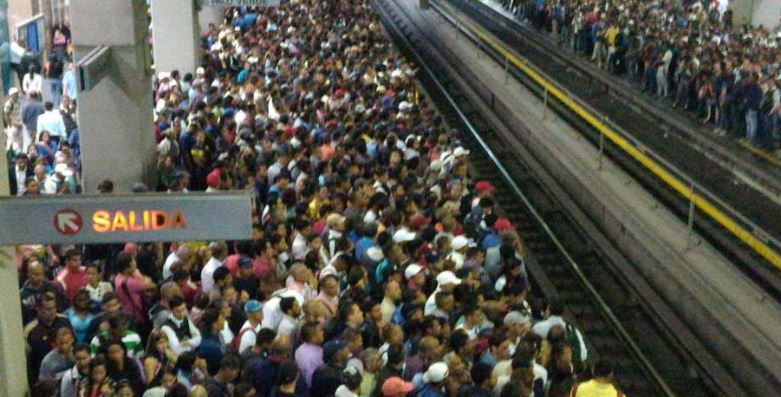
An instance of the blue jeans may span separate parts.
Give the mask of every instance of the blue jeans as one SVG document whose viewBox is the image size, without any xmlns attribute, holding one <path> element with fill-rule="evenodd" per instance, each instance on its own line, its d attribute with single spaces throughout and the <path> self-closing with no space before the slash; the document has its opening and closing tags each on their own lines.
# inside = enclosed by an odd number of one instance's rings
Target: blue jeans
<svg viewBox="0 0 781 397">
<path fill-rule="evenodd" d="M 757 137 L 758 129 L 758 111 L 749 109 L 746 114 L 746 137 L 749 142 L 755 142 Z"/>
<path fill-rule="evenodd" d="M 59 77 L 50 79 L 50 83 L 52 94 L 52 102 L 56 108 L 58 107 L 62 92 L 62 81 Z"/>
</svg>

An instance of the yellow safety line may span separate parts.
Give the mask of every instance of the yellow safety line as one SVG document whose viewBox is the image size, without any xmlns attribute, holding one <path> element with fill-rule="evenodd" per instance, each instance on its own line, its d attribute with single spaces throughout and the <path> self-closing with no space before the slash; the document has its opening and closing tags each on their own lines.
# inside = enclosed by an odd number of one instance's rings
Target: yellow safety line
<svg viewBox="0 0 781 397">
<path fill-rule="evenodd" d="M 562 103 L 599 131 L 628 154 L 684 197 L 691 200 L 695 206 L 749 246 L 776 267 L 781 269 L 781 255 L 736 222 L 705 198 L 695 192 L 689 187 L 631 144 L 624 138 L 608 127 L 527 65 L 502 46 L 498 45 L 486 32 L 467 21 L 462 20 L 465 26 L 541 86 Z"/>
<path fill-rule="evenodd" d="M 762 149 L 756 147 L 752 145 L 746 141 L 739 141 L 739 144 L 753 153 L 761 157 L 765 160 L 777 166 L 781 167 L 781 159 L 773 155 Z"/>
</svg>

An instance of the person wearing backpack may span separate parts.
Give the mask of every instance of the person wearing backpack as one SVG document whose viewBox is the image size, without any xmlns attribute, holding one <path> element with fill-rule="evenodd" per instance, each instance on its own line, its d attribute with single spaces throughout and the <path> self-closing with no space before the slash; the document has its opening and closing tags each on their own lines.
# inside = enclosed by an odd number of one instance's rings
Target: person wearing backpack
<svg viewBox="0 0 781 397">
<path fill-rule="evenodd" d="M 624 397 L 624 394 L 613 384 L 614 378 L 614 365 L 611 360 L 603 359 L 599 359 L 595 364 L 593 368 L 593 378 L 587 381 L 581 382 L 575 385 L 572 389 L 570 395 L 572 397 Z"/>
<path fill-rule="evenodd" d="M 580 366 L 588 359 L 588 351 L 582 335 L 575 325 L 568 322 L 563 319 L 564 306 L 562 302 L 558 301 L 551 301 L 548 305 L 544 313 L 545 319 L 536 323 L 532 328 L 532 333 L 536 334 L 546 340 L 549 332 L 553 326 L 559 325 L 565 328 L 565 341 L 572 347 L 573 353 L 573 362 L 576 367 Z"/>
<path fill-rule="evenodd" d="M 251 299 L 244 304 L 244 311 L 247 317 L 238 334 L 231 342 L 230 349 L 241 354 L 245 352 L 248 349 L 255 345 L 257 333 L 260 331 L 261 325 L 263 318 L 263 305 L 257 300 Z"/>
</svg>

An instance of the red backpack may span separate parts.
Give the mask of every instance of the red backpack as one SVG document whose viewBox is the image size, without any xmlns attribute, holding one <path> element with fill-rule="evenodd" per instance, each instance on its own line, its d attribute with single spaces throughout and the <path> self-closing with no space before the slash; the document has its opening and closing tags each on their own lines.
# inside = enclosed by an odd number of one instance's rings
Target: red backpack
<svg viewBox="0 0 781 397">
<path fill-rule="evenodd" d="M 243 335 L 248 331 L 255 333 L 254 329 L 251 327 L 246 327 L 241 330 L 237 336 L 233 338 L 229 346 L 230 351 L 238 352 Z"/>
</svg>

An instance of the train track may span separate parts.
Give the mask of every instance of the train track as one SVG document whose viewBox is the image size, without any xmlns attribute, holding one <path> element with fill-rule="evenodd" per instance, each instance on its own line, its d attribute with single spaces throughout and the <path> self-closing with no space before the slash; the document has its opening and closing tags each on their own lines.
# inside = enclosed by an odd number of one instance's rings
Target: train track
<svg viewBox="0 0 781 397">
<path fill-rule="evenodd" d="M 501 209 L 517 226 L 517 231 L 533 252 L 528 264 L 536 291 L 550 297 L 555 296 L 564 301 L 586 338 L 587 344 L 595 355 L 609 357 L 619 363 L 618 384 L 629 396 L 713 396 L 701 380 L 686 373 L 690 365 L 676 346 L 663 336 L 665 332 L 656 328 L 656 323 L 640 309 L 631 291 L 620 287 L 625 284 L 605 257 L 567 215 L 514 149 L 509 147 L 472 100 L 449 75 L 442 63 L 436 62 L 435 51 L 401 9 L 388 0 L 374 0 L 374 4 L 394 42 L 408 58 L 420 65 L 422 72 L 417 76 L 432 103 L 450 126 L 460 131 L 460 141 L 471 150 L 470 163 L 479 177 L 490 181 L 497 187 L 496 198 Z"/>
<path fill-rule="evenodd" d="M 746 228 L 776 246 L 781 232 L 781 217 L 767 216 L 778 211 L 779 205 L 746 184 L 737 182 L 732 172 L 709 157 L 683 134 L 676 133 L 670 125 L 660 125 L 659 121 L 637 111 L 610 93 L 603 82 L 593 78 L 557 53 L 558 49 L 552 48 L 539 40 L 535 32 L 508 23 L 494 10 L 478 1 L 464 0 L 442 0 L 469 17 L 483 29 L 501 38 L 502 42 L 570 92 L 574 93 L 617 129 L 631 132 L 630 138 L 640 146 L 665 156 L 659 160 L 678 168 L 686 179 L 693 179 L 698 186 L 697 190 L 717 201 L 724 210 L 737 218 L 745 219 Z M 692 219 L 695 230 L 714 246 L 743 272 L 777 300 L 781 301 L 781 273 L 753 250 L 710 218 L 697 215 Z M 605 153 L 682 219 L 687 222 L 690 214 L 690 203 L 619 148 L 607 143 Z M 558 102 L 550 101 L 550 105 L 562 117 L 584 134 L 594 145 L 600 145 L 600 133 Z M 516 70 L 514 75 L 541 98 L 543 93 L 540 87 Z M 499 54 L 485 51 L 500 62 Z"/>
</svg>

